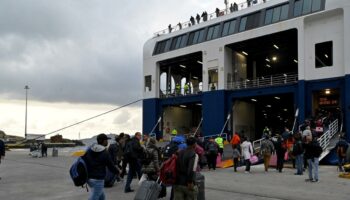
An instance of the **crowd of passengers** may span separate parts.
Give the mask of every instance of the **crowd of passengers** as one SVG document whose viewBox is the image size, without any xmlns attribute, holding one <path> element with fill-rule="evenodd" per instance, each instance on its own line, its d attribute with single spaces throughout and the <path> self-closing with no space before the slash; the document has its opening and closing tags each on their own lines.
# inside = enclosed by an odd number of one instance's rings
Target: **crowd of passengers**
<svg viewBox="0 0 350 200">
<path fill-rule="evenodd" d="M 177 182 L 172 186 L 171 199 L 183 199 L 175 197 L 190 195 L 191 199 L 196 197 L 198 191 L 194 174 L 199 171 L 204 170 L 216 170 L 217 166 L 223 157 L 233 159 L 233 171 L 237 173 L 240 166 L 244 167 L 244 173 L 251 173 L 251 165 L 263 160 L 265 173 L 268 173 L 270 166 L 274 166 L 277 171 L 281 173 L 283 172 L 284 163 L 288 160 L 293 161 L 293 166 L 296 170 L 295 175 L 302 175 L 308 168 L 308 178 L 304 181 L 311 182 L 319 182 L 319 176 L 318 172 L 319 158 L 323 150 L 318 141 L 317 142 L 318 135 L 313 127 L 311 121 L 307 120 L 300 128 L 300 132 L 292 133 L 286 127 L 283 133 L 277 134 L 273 134 L 267 126 L 263 131 L 263 137 L 259 148 L 254 148 L 250 140 L 242 133 L 232 133 L 229 143 L 232 147 L 231 155 L 224 155 L 224 148 L 225 138 L 218 136 L 204 139 L 198 134 L 193 137 L 187 137 L 181 134 L 177 134 L 165 147 L 160 147 L 155 135 L 142 134 L 138 132 L 132 137 L 127 134 L 121 133 L 108 142 L 108 137 L 101 133 L 97 138 L 97 144 L 94 144 L 86 154 L 90 155 L 87 164 L 90 171 L 88 184 L 92 190 L 90 199 L 98 199 L 103 193 L 103 187 L 100 187 L 104 182 L 107 166 L 109 173 L 116 174 L 116 179 L 119 183 L 126 176 L 126 181 L 124 191 L 126 193 L 135 191 L 131 188 L 131 183 L 134 178 L 150 180 L 156 181 L 160 175 L 162 163 L 168 159 L 174 154 L 179 156 L 177 163 Z M 348 144 L 343 136 L 341 137 L 336 148 L 343 147 L 341 151 L 337 150 L 339 158 L 339 171 L 343 170 L 342 167 L 346 159 L 345 153 L 348 149 Z M 166 196 L 166 186 L 162 184 L 162 190 L 159 195 L 160 198 Z M 105 152 L 109 156 L 100 157 L 95 152 Z M 100 186 L 97 187 L 96 180 L 100 180 Z M 153 155 L 149 157 L 146 152 Z M 101 166 L 105 167 L 96 167 L 96 165 Z"/>
</svg>

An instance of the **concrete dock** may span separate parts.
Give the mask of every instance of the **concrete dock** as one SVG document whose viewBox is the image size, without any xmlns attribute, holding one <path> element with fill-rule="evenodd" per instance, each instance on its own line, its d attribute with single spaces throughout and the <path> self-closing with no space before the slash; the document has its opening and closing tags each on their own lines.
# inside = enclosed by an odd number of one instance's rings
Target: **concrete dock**
<svg viewBox="0 0 350 200">
<path fill-rule="evenodd" d="M 338 173 L 335 166 L 320 166 L 320 171 L 319 176 L 321 180 L 317 183 L 311 183 L 303 181 L 307 178 L 306 172 L 303 176 L 298 176 L 294 175 L 295 170 L 291 169 L 284 169 L 284 173 L 278 173 L 272 167 L 268 173 L 264 173 L 262 165 L 252 166 L 251 174 L 244 174 L 244 167 L 239 168 L 239 172 L 234 173 L 233 168 L 223 169 L 218 169 L 215 171 L 202 171 L 206 179 L 206 200 L 251 200 L 255 199 L 262 200 L 287 200 L 291 199 L 306 200 L 316 199 L 329 200 L 340 200 L 349 199 L 350 195 L 350 179 L 346 179 L 338 178 Z M 59 157 L 35 158 L 28 157 L 28 151 L 12 151 L 7 153 L 5 158 L 0 165 L 0 199 L 1 200 L 79 200 L 88 198 L 88 194 L 84 188 L 75 187 L 71 180 L 68 172 L 72 162 L 75 158 L 70 156 L 68 152 L 59 152 Z M 105 190 L 107 199 L 115 199 L 132 200 L 136 192 L 125 194 L 123 191 L 124 187 L 123 183 L 116 183 L 113 187 Z M 135 178 L 132 183 L 132 188 L 136 190 L 138 181 Z"/>
</svg>

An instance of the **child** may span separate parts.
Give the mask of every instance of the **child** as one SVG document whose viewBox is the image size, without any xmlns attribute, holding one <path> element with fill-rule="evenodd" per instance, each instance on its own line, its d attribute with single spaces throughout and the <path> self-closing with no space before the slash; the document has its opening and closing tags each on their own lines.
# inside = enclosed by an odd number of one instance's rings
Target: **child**
<svg viewBox="0 0 350 200">
<path fill-rule="evenodd" d="M 241 155 L 240 154 L 238 147 L 239 146 L 235 144 L 234 146 L 233 144 L 233 157 L 234 167 L 234 171 L 237 172 L 237 168 L 239 163 L 239 159 Z"/>
</svg>

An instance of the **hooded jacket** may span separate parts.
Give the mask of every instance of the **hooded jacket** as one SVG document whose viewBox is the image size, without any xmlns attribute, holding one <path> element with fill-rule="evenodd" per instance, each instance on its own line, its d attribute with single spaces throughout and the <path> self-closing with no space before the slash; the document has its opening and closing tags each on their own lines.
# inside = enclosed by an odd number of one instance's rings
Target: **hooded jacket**
<svg viewBox="0 0 350 200">
<path fill-rule="evenodd" d="M 116 174 L 117 170 L 113 163 L 111 158 L 108 152 L 104 146 L 98 144 L 94 144 L 87 150 L 86 154 L 83 157 L 86 163 L 88 172 L 88 178 L 91 179 L 104 180 L 104 179 L 106 175 L 106 166 L 112 173 Z"/>
</svg>

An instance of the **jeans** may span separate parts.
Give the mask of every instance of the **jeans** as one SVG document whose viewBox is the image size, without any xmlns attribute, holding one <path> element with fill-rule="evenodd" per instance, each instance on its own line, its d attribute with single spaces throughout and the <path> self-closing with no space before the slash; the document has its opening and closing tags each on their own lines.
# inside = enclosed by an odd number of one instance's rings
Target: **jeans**
<svg viewBox="0 0 350 200">
<path fill-rule="evenodd" d="M 303 174 L 303 154 L 299 154 L 301 155 L 297 155 L 295 158 L 297 173 L 298 174 L 300 175 Z"/>
<path fill-rule="evenodd" d="M 343 170 L 344 172 L 343 165 L 345 162 L 345 157 L 338 156 L 338 168 L 340 172 L 343 172 Z"/>
<path fill-rule="evenodd" d="M 135 174 L 137 173 L 138 179 L 140 179 L 142 175 L 141 170 L 141 166 L 138 160 L 129 160 L 129 169 L 127 177 L 127 179 L 125 187 L 125 191 L 130 190 L 130 185 Z"/>
<path fill-rule="evenodd" d="M 250 172 L 250 169 L 251 163 L 249 159 L 247 159 L 245 160 L 245 164 L 246 166 L 245 171 Z"/>
<path fill-rule="evenodd" d="M 91 188 L 91 191 L 90 196 L 88 200 L 105 200 L 104 187 L 104 180 L 88 179 L 87 185 Z"/>
<path fill-rule="evenodd" d="M 310 159 L 306 160 L 308 161 L 308 166 L 309 178 L 310 180 L 314 180 L 318 181 L 318 173 L 319 159 L 315 157 L 315 158 Z"/>
</svg>

